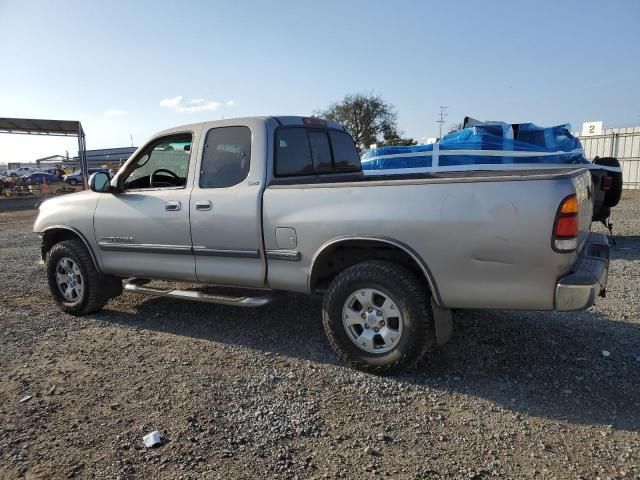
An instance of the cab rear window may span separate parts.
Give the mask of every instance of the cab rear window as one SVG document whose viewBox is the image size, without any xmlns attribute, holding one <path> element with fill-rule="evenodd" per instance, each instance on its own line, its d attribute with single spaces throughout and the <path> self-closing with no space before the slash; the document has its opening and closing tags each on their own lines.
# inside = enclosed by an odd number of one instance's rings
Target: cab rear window
<svg viewBox="0 0 640 480">
<path fill-rule="evenodd" d="M 360 159 L 353 140 L 347 133 L 336 130 L 328 130 L 313 128 L 295 127 L 291 128 L 281 128 L 277 131 L 276 140 L 276 149 L 275 172 L 277 177 L 288 176 L 311 175 L 321 173 L 356 172 L 361 170 Z"/>
</svg>

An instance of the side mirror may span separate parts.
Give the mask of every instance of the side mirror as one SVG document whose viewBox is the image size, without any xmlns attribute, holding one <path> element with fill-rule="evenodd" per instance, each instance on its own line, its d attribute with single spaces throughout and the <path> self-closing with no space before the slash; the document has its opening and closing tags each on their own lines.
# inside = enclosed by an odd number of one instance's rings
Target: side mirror
<svg viewBox="0 0 640 480">
<path fill-rule="evenodd" d="M 97 192 L 108 192 L 110 188 L 110 179 L 109 175 L 105 172 L 96 172 L 90 176 L 89 182 L 89 186 L 92 191 Z"/>
</svg>

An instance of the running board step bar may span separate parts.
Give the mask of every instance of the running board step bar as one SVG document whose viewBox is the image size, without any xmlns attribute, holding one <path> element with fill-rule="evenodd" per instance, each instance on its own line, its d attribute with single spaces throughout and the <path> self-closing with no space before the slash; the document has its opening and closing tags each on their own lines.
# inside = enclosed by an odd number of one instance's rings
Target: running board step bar
<svg viewBox="0 0 640 480">
<path fill-rule="evenodd" d="M 260 307 L 268 304 L 274 299 L 274 295 L 270 293 L 264 295 L 251 297 L 247 296 L 242 296 L 238 297 L 208 294 L 196 291 L 172 289 L 164 289 L 144 286 L 149 280 L 136 278 L 127 280 L 124 284 L 124 290 L 130 292 L 147 295 L 209 303 L 227 305 L 241 307 Z"/>
</svg>

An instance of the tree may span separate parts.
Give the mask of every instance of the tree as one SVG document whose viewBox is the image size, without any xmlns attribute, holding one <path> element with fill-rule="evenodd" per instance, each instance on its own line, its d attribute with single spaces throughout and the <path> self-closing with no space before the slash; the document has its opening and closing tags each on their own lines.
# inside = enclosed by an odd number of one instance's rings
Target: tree
<svg viewBox="0 0 640 480">
<path fill-rule="evenodd" d="M 447 134 L 451 134 L 461 130 L 463 129 L 463 124 L 462 122 L 458 122 L 449 126 L 447 133 Z"/>
<path fill-rule="evenodd" d="M 402 132 L 398 131 L 395 127 L 387 127 L 383 129 L 383 141 L 377 145 L 380 146 L 410 146 L 418 144 L 414 139 L 409 137 L 405 138 L 401 137 Z"/>
<path fill-rule="evenodd" d="M 387 140 L 395 142 L 409 142 L 414 140 L 401 138 L 397 129 L 397 115 L 393 106 L 384 101 L 378 94 L 347 94 L 343 100 L 330 105 L 327 109 L 314 112 L 315 116 L 341 123 L 351 135 L 357 146 L 366 148 L 375 143 L 383 143 Z M 392 143 L 396 145 L 416 144 L 415 143 Z"/>
</svg>

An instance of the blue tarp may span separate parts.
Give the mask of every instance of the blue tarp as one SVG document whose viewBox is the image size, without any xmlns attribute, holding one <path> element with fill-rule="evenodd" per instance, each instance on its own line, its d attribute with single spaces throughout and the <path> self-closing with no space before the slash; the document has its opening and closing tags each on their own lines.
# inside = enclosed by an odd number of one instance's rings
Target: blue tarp
<svg viewBox="0 0 640 480">
<path fill-rule="evenodd" d="M 505 124 L 477 126 L 463 129 L 445 136 L 438 144 L 398 147 L 383 147 L 366 151 L 361 158 L 363 170 L 377 170 L 396 169 L 464 166 L 466 169 L 476 165 L 517 164 L 567 164 L 590 163 L 585 157 L 579 140 L 571 134 L 569 124 L 545 128 L 529 123 L 523 124 Z"/>
</svg>

